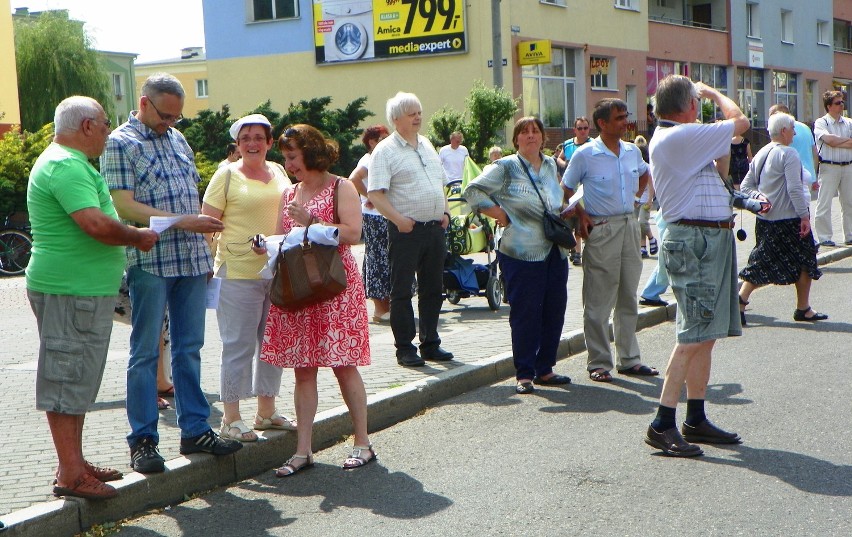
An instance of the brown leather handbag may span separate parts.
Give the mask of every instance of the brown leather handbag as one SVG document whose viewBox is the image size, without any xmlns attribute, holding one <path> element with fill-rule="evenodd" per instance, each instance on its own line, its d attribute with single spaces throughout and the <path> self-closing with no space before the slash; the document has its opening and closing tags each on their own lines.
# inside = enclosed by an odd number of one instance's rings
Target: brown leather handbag
<svg viewBox="0 0 852 537">
<path fill-rule="evenodd" d="M 271 303 L 284 310 L 291 311 L 299 310 L 311 305 L 328 300 L 341 293 L 347 287 L 346 274 L 337 246 L 323 245 L 309 241 L 308 232 L 309 224 L 306 229 L 301 245 L 284 250 L 279 245 L 279 252 L 275 264 L 276 268 L 270 292 Z M 337 206 L 339 178 L 334 182 L 333 201 L 334 223 L 339 223 Z"/>
</svg>

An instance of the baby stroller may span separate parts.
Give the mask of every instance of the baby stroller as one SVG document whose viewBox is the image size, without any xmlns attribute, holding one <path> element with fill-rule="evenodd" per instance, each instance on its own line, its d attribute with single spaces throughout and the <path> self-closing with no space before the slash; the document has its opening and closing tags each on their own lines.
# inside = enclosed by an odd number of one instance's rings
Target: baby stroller
<svg viewBox="0 0 852 537">
<path fill-rule="evenodd" d="M 503 294 L 503 283 L 496 258 L 492 258 L 492 252 L 496 243 L 493 220 L 477 212 L 471 211 L 461 194 L 463 181 L 452 181 L 446 188 L 451 217 L 447 232 L 448 245 L 443 274 L 444 294 L 450 304 L 458 304 L 462 298 L 486 296 L 490 310 L 497 311 L 501 306 Z M 487 264 L 474 263 L 474 259 L 469 259 L 462 256 L 485 251 L 487 255 Z M 464 176 L 468 175 L 468 166 L 477 166 L 468 158 Z"/>
</svg>

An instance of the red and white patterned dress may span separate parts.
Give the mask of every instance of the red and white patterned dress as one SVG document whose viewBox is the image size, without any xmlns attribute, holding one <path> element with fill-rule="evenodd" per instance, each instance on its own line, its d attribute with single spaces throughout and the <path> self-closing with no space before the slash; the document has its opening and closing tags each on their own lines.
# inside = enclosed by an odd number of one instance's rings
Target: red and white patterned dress
<svg viewBox="0 0 852 537">
<path fill-rule="evenodd" d="M 348 244 L 341 244 L 338 249 L 346 272 L 347 286 L 343 292 L 329 300 L 312 305 L 297 311 L 285 311 L 272 304 L 265 329 L 260 359 L 276 366 L 290 368 L 357 366 L 370 365 L 369 332 L 365 292 L 355 259 Z M 333 222 L 333 182 L 328 186 L 306 203 L 306 209 L 323 221 Z M 287 233 L 294 227 L 298 226 L 285 211 L 282 219 L 283 233 Z M 284 194 L 284 207 L 295 197 L 295 187 L 289 187 Z"/>
</svg>

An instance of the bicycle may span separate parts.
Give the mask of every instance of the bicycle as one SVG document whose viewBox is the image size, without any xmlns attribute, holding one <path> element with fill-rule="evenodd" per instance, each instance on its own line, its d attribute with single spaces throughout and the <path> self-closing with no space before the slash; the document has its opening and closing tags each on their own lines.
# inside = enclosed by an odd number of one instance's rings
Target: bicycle
<svg viewBox="0 0 852 537">
<path fill-rule="evenodd" d="M 31 226 L 28 221 L 17 222 L 8 215 L 0 229 L 0 275 L 19 275 L 24 272 L 30 259 L 32 246 Z"/>
</svg>

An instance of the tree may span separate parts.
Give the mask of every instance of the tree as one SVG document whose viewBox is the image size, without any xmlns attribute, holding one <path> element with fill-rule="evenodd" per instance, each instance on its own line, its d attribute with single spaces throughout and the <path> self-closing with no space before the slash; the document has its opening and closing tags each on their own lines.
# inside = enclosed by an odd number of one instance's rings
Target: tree
<svg viewBox="0 0 852 537">
<path fill-rule="evenodd" d="M 38 132 L 21 134 L 16 128 L 5 133 L 0 139 L 0 216 L 19 211 L 26 211 L 26 192 L 30 171 L 36 159 L 52 141 L 53 133 L 53 124 L 49 123 L 41 128 Z"/>
<path fill-rule="evenodd" d="M 182 120 L 175 127 L 182 132 L 193 151 L 204 155 L 206 159 L 217 163 L 226 157 L 226 146 L 233 141 L 230 136 L 229 129 L 235 120 L 230 118 L 229 106 L 225 103 L 219 112 L 214 112 L 208 109 L 201 110 L 195 118 Z"/>
<path fill-rule="evenodd" d="M 92 48 L 90 39 L 79 22 L 70 20 L 66 11 L 53 11 L 29 18 L 14 18 L 15 49 L 22 125 L 23 130 L 34 132 L 53 120 L 55 108 L 60 101 L 72 95 L 84 95 L 94 98 L 103 106 L 108 118 L 114 115 L 109 89 L 109 78 L 97 52 Z"/>
<path fill-rule="evenodd" d="M 517 102 L 506 89 L 487 87 L 481 80 L 476 80 L 466 101 L 466 110 L 463 114 L 449 107 L 440 108 L 429 120 L 429 138 L 435 146 L 444 145 L 449 139 L 449 133 L 460 129 L 464 137 L 465 144 L 474 160 L 483 163 L 487 157 L 486 152 L 489 147 L 500 139 L 499 134 L 517 111 Z"/>
<path fill-rule="evenodd" d="M 340 153 L 338 162 L 329 170 L 333 173 L 347 177 L 355 166 L 360 155 L 356 157 L 353 153 L 353 141 L 360 137 L 363 131 L 357 126 L 365 119 L 375 114 L 363 108 L 367 98 L 361 97 L 351 102 L 344 109 L 325 110 L 332 101 L 331 97 L 313 98 L 308 101 L 303 100 L 296 104 L 291 103 L 286 114 L 284 114 L 276 127 L 282 131 L 289 125 L 302 123 L 310 125 L 320 130 L 328 137 L 336 140 L 339 145 Z"/>
</svg>

